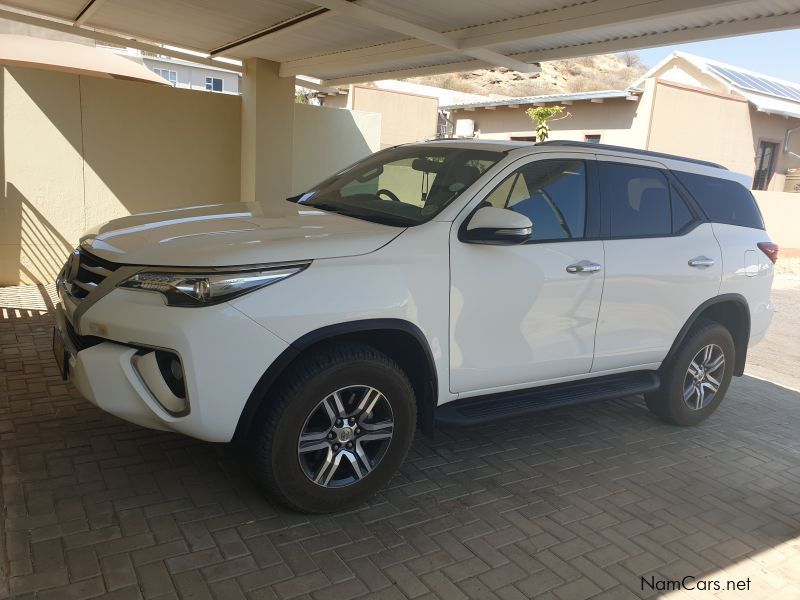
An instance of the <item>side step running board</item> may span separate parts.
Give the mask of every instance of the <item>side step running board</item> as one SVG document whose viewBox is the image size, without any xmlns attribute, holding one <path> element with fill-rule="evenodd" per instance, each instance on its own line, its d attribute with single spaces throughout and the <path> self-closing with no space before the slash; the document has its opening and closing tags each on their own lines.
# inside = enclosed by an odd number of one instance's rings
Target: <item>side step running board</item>
<svg viewBox="0 0 800 600">
<path fill-rule="evenodd" d="M 464 426 L 515 417 L 552 408 L 601 400 L 608 400 L 655 391 L 660 387 L 660 380 L 656 371 L 639 371 L 629 373 L 517 391 L 452 401 L 436 408 L 436 424 L 444 426 Z"/>
</svg>

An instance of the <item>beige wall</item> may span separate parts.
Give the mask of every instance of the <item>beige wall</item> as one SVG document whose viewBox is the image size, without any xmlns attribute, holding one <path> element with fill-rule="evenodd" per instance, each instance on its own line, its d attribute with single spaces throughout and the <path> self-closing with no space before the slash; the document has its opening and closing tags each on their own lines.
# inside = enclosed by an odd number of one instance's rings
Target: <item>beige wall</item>
<svg viewBox="0 0 800 600">
<path fill-rule="evenodd" d="M 772 240 L 785 250 L 800 250 L 800 194 L 779 192 L 761 191 L 753 192 L 765 221 L 766 228 Z"/>
<path fill-rule="evenodd" d="M 294 127 L 294 147 L 292 193 L 300 193 L 352 163 L 380 149 L 382 118 L 381 114 L 362 111 L 352 111 L 300 104 L 295 106 Z"/>
<path fill-rule="evenodd" d="M 67 254 L 75 245 L 83 231 L 96 223 L 127 214 L 175 206 L 239 199 L 239 98 L 150 85 L 12 67 L 0 71 L 2 110 L 2 171 L 3 193 L 0 203 L 0 284 L 51 281 Z"/>
<path fill-rule="evenodd" d="M 791 119 L 759 112 L 752 105 L 746 110 L 730 105 L 720 113 L 717 109 L 725 104 L 719 101 L 706 100 L 698 100 L 695 109 L 697 114 L 690 117 L 685 129 L 692 132 L 692 150 L 705 153 L 702 157 L 718 162 L 749 175 L 753 175 L 759 143 L 765 141 L 778 143 L 780 149 L 775 166 L 775 172 L 768 190 L 783 191 L 786 171 L 790 168 L 800 168 L 800 161 L 783 152 L 784 139 L 787 130 L 800 125 L 800 119 Z M 729 94 L 727 86 L 714 77 L 703 72 L 692 63 L 680 57 L 675 57 L 652 75 L 659 80 L 658 120 L 653 123 L 662 126 L 664 118 L 671 119 L 688 105 L 692 98 L 699 97 L 693 84 L 702 86 L 719 93 L 718 98 L 723 97 L 735 102 L 738 96 Z M 664 92 L 664 87 L 669 82 L 676 83 L 675 90 L 684 87 L 690 91 L 681 94 Z M 800 154 L 800 134 L 792 143 L 791 150 Z M 677 96 L 682 97 L 678 105 L 673 104 Z M 724 148 L 729 142 L 737 144 Z M 696 134 L 702 130 L 702 137 Z M 679 142 L 673 141 L 673 146 Z"/>
<path fill-rule="evenodd" d="M 0 179 L 3 185 L 0 200 L 0 284 L 51 282 L 68 254 L 75 246 L 80 236 L 91 226 L 126 214 L 202 204 L 241 200 L 241 97 L 22 68 L 0 69 Z M 286 187 L 301 191 L 354 161 L 380 148 L 381 115 L 298 105 L 289 107 L 295 133 L 291 159 L 292 178 Z"/>
<path fill-rule="evenodd" d="M 601 134 L 601 143 L 638 147 L 644 146 L 649 115 L 649 105 L 647 97 L 643 97 L 636 101 L 621 99 L 607 100 L 602 103 L 594 103 L 587 101 L 579 101 L 570 106 L 565 107 L 571 116 L 551 123 L 550 139 L 584 141 L 587 134 Z M 518 108 L 498 107 L 494 110 L 477 108 L 473 111 L 459 110 L 451 112 L 450 118 L 454 122 L 458 119 L 474 119 L 478 139 L 503 139 L 535 137 L 535 125 L 526 113 L 526 105 Z"/>
<path fill-rule="evenodd" d="M 659 81 L 656 87 L 649 141 L 646 149 L 676 154 L 719 163 L 734 171 L 752 175 L 754 166 L 749 105 L 744 99 L 688 86 Z"/>
<path fill-rule="evenodd" d="M 381 131 L 381 149 L 399 144 L 420 141 L 435 135 L 438 121 L 438 98 L 352 85 L 350 92 L 352 96 L 348 101 L 348 107 L 357 110 L 382 114 Z"/>
</svg>

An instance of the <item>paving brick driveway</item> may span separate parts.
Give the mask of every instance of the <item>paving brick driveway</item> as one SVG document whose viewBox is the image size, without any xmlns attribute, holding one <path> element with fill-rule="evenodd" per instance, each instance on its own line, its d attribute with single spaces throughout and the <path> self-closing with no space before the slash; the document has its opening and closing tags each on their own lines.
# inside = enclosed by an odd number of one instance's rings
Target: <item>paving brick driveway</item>
<svg viewBox="0 0 800 600">
<path fill-rule="evenodd" d="M 664 580 L 693 576 L 721 581 L 750 579 L 750 592 L 673 592 L 674 598 L 800 598 L 800 392 L 750 377 L 735 380 L 725 404 L 708 423 L 693 429 L 675 429 L 652 419 L 639 398 L 560 410 L 490 426 L 437 433 L 435 440 L 419 436 L 401 473 L 370 505 L 350 514 L 316 517 L 291 514 L 268 503 L 251 484 L 234 449 L 131 426 L 90 406 L 58 378 L 50 351 L 52 319 L 37 288 L 0 289 L 0 312 L 0 443 L 4 516 L 0 538 L 0 597 L 53 599 L 104 597 L 127 598 L 332 598 L 553 598 L 557 599 L 663 597 L 665 592 L 642 589 L 641 576 Z M 775 292 L 780 312 L 773 329 L 790 356 L 799 354 L 800 332 L 789 308 L 800 307 L 800 290 Z M 787 373 L 787 384 L 799 389 L 793 365 L 767 345 L 765 353 L 754 355 L 754 364 L 773 373 Z"/>
</svg>

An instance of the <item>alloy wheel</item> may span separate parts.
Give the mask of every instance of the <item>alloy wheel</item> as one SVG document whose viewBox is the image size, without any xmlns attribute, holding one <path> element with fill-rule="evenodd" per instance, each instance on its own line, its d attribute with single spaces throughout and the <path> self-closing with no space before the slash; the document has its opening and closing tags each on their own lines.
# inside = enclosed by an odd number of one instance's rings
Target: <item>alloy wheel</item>
<svg viewBox="0 0 800 600">
<path fill-rule="evenodd" d="M 716 396 L 722 381 L 725 367 L 725 356 L 721 347 L 716 344 L 709 344 L 699 350 L 690 363 L 685 376 L 683 390 L 683 399 L 689 409 L 694 411 L 701 410 L 712 402 Z"/>
<path fill-rule="evenodd" d="M 298 440 L 297 453 L 302 470 L 311 481 L 323 487 L 343 487 L 356 483 L 368 475 L 379 463 L 385 454 L 393 435 L 394 421 L 391 407 L 385 396 L 377 389 L 364 385 L 353 385 L 335 391 L 321 400 L 310 413 L 303 426 Z"/>
</svg>

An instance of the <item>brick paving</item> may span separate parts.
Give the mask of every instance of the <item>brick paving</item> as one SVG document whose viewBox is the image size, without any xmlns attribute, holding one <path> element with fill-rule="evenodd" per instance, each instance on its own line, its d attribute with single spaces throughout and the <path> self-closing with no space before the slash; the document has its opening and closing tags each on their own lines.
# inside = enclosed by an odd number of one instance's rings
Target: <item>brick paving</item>
<svg viewBox="0 0 800 600">
<path fill-rule="evenodd" d="M 554 411 L 485 427 L 437 432 L 435 440 L 419 436 L 399 476 L 366 507 L 344 515 L 311 517 L 289 513 L 265 500 L 246 477 L 236 449 L 133 426 L 95 409 L 59 379 L 51 354 L 51 301 L 41 288 L 0 288 L 0 442 L 3 518 L 0 530 L 0 597 L 52 599 L 87 598 L 346 599 L 355 598 L 482 599 L 687 598 L 800 598 L 800 392 L 751 377 L 736 379 L 725 402 L 711 420 L 698 428 L 674 429 L 651 418 L 639 397 Z M 751 579 L 749 592 L 667 592 L 642 589 L 641 577 L 670 580 L 688 576 L 722 581 Z M 800 291 L 786 291 L 782 301 L 800 303 Z"/>
</svg>

